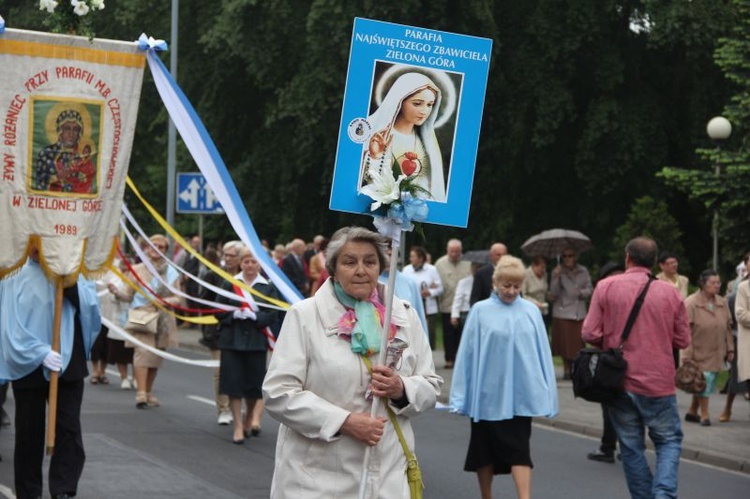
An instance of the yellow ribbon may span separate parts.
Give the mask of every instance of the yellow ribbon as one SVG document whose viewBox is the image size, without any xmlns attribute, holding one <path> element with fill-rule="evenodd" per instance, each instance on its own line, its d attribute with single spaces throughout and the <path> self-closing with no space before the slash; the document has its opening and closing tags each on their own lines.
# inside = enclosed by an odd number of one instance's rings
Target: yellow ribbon
<svg viewBox="0 0 750 499">
<path fill-rule="evenodd" d="M 290 305 L 283 301 L 264 295 L 241 281 L 236 279 L 218 266 L 206 259 L 198 252 L 191 247 L 161 216 L 142 196 L 128 175 L 126 182 L 128 186 L 160 225 L 182 248 L 195 257 L 208 268 L 229 282 L 270 303 L 285 309 L 289 309 Z"/>
<path fill-rule="evenodd" d="M 140 287 L 113 265 L 111 265 L 110 270 L 114 273 L 128 285 L 159 309 L 183 321 L 193 323 L 195 324 L 208 325 L 218 324 L 218 321 L 214 315 L 207 315 L 196 317 L 181 316 L 164 306 L 141 289 Z"/>
</svg>

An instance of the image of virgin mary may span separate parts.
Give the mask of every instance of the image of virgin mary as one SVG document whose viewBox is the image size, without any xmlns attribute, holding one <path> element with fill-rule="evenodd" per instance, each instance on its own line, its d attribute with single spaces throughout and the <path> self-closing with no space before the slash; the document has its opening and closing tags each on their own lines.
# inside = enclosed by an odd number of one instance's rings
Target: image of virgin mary
<svg viewBox="0 0 750 499">
<path fill-rule="evenodd" d="M 446 202 L 446 188 L 444 179 L 442 158 L 434 127 L 442 97 L 439 87 L 429 78 L 422 73 L 410 72 L 402 75 L 394 82 L 378 109 L 366 119 L 371 126 L 374 133 L 364 142 L 360 177 L 362 185 L 367 185 L 374 175 L 373 169 L 391 169 L 395 178 L 403 175 L 419 188 L 417 196 L 439 202 Z"/>
<path fill-rule="evenodd" d="M 73 109 L 67 109 L 60 112 L 55 121 L 55 129 L 57 141 L 44 147 L 39 151 L 33 172 L 31 186 L 33 190 L 66 193 L 91 193 L 95 191 L 96 168 L 92 158 L 94 153 L 93 144 L 88 140 L 82 140 L 84 132 L 84 120 L 80 113 Z"/>
</svg>

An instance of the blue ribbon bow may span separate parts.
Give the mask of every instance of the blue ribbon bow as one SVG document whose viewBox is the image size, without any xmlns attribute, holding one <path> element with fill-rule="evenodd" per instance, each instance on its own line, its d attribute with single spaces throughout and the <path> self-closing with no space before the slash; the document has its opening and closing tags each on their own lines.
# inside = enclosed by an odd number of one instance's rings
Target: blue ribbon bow
<svg viewBox="0 0 750 499">
<path fill-rule="evenodd" d="M 137 41 L 139 50 L 146 51 L 146 50 L 163 51 L 167 51 L 168 47 L 167 43 L 163 40 L 158 39 L 158 40 L 148 36 L 144 33 L 142 33 Z"/>
<path fill-rule="evenodd" d="M 397 221 L 401 225 L 402 230 L 409 231 L 413 230 L 413 221 L 420 222 L 424 221 L 428 214 L 428 207 L 424 199 L 416 198 L 409 192 L 402 192 L 400 202 L 395 202 L 390 205 L 387 213 L 388 217 Z"/>
</svg>

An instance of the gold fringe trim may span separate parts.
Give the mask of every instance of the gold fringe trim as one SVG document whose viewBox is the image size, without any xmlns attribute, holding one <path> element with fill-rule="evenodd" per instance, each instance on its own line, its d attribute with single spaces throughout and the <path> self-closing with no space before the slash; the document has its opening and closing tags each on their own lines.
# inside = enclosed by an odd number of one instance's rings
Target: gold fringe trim
<svg viewBox="0 0 750 499">
<path fill-rule="evenodd" d="M 76 284 L 80 275 L 90 279 L 95 279 L 105 274 L 110 267 L 115 256 L 119 240 L 117 236 L 114 237 L 107 258 L 100 266 L 90 269 L 85 266 L 84 259 L 88 242 L 88 237 L 83 240 L 82 256 L 77 268 L 73 273 L 61 276 L 57 274 L 51 269 L 47 260 L 44 255 L 42 240 L 39 235 L 31 235 L 28 239 L 26 247 L 20 259 L 15 263 L 9 267 L 0 269 L 0 280 L 10 277 L 19 272 L 33 252 L 37 252 L 40 266 L 50 283 L 55 284 L 61 279 L 64 288 L 70 287 Z"/>
</svg>

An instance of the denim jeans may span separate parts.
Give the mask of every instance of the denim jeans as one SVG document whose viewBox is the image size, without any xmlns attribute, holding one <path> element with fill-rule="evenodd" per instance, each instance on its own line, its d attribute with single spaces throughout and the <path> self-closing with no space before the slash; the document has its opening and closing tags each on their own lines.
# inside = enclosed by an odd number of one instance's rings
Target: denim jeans
<svg viewBox="0 0 750 499">
<path fill-rule="evenodd" d="M 601 438 L 600 451 L 606 454 L 614 456 L 616 450 L 617 440 L 617 435 L 611 421 L 607 404 L 601 404 L 603 423 L 603 433 Z"/>
<path fill-rule="evenodd" d="M 683 436 L 678 411 L 676 396 L 656 397 L 649 397 L 627 392 L 608 405 L 610 417 L 619 439 L 624 472 L 632 499 L 648 499 L 677 498 L 678 470 Z M 656 456 L 655 472 L 652 474 L 645 456 L 645 428 L 655 446 Z"/>
</svg>

